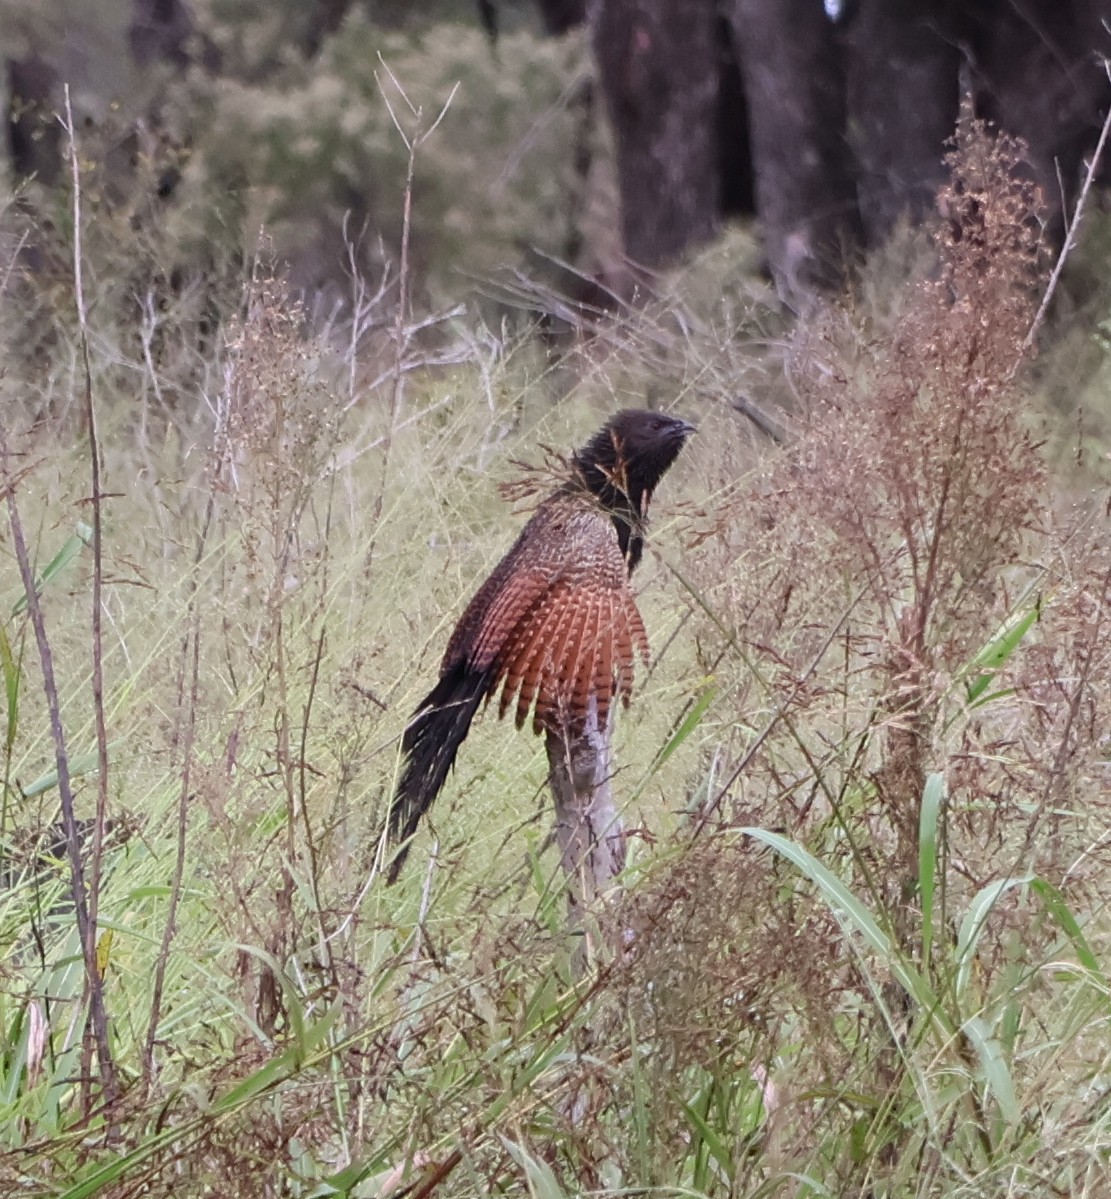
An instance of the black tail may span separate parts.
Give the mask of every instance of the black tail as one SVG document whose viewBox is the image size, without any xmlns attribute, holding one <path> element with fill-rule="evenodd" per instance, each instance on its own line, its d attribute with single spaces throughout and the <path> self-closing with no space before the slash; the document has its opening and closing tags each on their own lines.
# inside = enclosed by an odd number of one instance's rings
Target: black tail
<svg viewBox="0 0 1111 1199">
<path fill-rule="evenodd" d="M 493 672 L 470 670 L 464 660 L 448 670 L 418 708 L 403 735 L 402 748 L 406 760 L 389 815 L 389 834 L 394 843 L 409 841 L 444 784 L 479 706 L 487 694 Z M 404 844 L 390 865 L 387 875 L 388 883 L 395 882 L 408 854 L 408 845 Z"/>
</svg>

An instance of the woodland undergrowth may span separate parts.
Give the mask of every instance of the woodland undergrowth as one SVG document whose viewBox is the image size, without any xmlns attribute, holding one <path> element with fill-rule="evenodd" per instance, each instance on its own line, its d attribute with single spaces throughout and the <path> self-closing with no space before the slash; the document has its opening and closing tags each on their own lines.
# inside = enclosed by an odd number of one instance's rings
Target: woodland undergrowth
<svg viewBox="0 0 1111 1199">
<path fill-rule="evenodd" d="M 1063 475 L 1047 457 L 1031 332 L 1046 282 L 1033 194 L 1016 167 L 1022 148 L 968 121 L 959 132 L 926 263 L 881 312 L 859 290 L 790 325 L 754 286 L 696 303 L 697 267 L 648 299 L 552 343 L 409 312 L 405 257 L 373 287 L 353 276 L 344 312 L 317 330 L 261 247 L 246 284 L 177 290 L 153 251 L 124 255 L 108 215 L 83 248 L 20 218 L 15 236 L 42 240 L 32 267 L 3 272 L 1 671 L 4 685 L 0 833 L 0 1189 L 40 1195 L 456 1195 L 959 1196 L 1100 1195 L 1108 1154 L 1109 667 L 1107 506 L 1095 472 Z M 384 887 L 380 835 L 405 719 L 426 689 L 455 615 L 521 523 L 497 492 L 542 445 L 573 446 L 612 408 L 648 398 L 703 426 L 656 499 L 653 550 L 637 581 L 655 660 L 618 735 L 618 778 L 632 839 L 624 885 L 597 914 L 614 946 L 579 978 L 543 796 L 541 747 L 487 718 L 475 730 L 399 885 Z M 72 226 L 83 228 L 76 153 Z"/>
</svg>

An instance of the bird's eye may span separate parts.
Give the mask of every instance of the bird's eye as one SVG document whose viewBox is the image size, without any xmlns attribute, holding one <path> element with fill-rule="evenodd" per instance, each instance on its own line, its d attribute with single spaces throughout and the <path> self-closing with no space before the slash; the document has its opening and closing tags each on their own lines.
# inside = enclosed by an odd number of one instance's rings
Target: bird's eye
<svg viewBox="0 0 1111 1199">
<path fill-rule="evenodd" d="M 652 429 L 655 431 L 659 431 L 663 429 L 668 422 L 664 418 L 657 416 L 652 420 Z"/>
</svg>

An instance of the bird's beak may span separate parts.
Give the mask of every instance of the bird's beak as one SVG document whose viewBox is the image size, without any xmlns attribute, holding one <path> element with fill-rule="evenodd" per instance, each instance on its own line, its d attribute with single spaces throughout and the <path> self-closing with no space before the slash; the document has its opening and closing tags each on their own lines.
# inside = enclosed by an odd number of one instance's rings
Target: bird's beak
<svg viewBox="0 0 1111 1199">
<path fill-rule="evenodd" d="M 676 431 L 678 435 L 682 436 L 684 439 L 692 434 L 697 432 L 697 426 L 681 418 L 674 418 L 677 427 Z"/>
</svg>

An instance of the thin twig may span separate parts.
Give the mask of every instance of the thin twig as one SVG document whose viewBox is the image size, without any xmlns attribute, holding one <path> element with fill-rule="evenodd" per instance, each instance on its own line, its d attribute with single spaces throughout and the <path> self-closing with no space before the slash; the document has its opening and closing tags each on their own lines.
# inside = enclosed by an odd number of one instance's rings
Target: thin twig
<svg viewBox="0 0 1111 1199">
<path fill-rule="evenodd" d="M 403 365 L 408 339 L 405 332 L 409 293 L 409 246 L 411 226 L 412 192 L 415 168 L 416 140 L 405 140 L 408 151 L 407 174 L 403 197 L 402 235 L 400 252 L 398 305 L 394 331 L 395 357 L 392 372 L 388 424 L 384 440 L 380 483 L 374 502 L 370 538 L 366 558 L 366 566 L 368 570 L 373 557 L 389 474 L 391 454 L 399 407 L 404 374 Z M 404 140 L 404 134 L 398 123 L 398 129 Z"/>
<path fill-rule="evenodd" d="M 201 627 L 200 608 L 198 601 L 200 567 L 205 555 L 211 529 L 216 517 L 217 496 L 224 465 L 230 453 L 228 422 L 229 400 L 227 394 L 219 405 L 214 447 L 210 464 L 208 494 L 201 528 L 196 539 L 186 610 L 191 621 L 181 643 L 181 674 L 178 686 L 179 711 L 185 706 L 185 723 L 182 776 L 178 799 L 176 850 L 167 915 L 154 972 L 151 1003 L 142 1061 L 144 1087 L 149 1095 L 154 1076 L 154 1047 L 160 1018 L 166 971 L 176 927 L 176 919 L 183 885 L 196 720 L 199 691 L 199 666 Z M 185 682 L 189 680 L 188 700 L 185 695 Z"/>
<path fill-rule="evenodd" d="M 766 414 L 760 406 L 748 396 L 738 392 L 733 395 L 729 402 L 731 408 L 745 417 L 762 433 L 778 446 L 785 445 L 788 439 L 785 430 Z"/>
<path fill-rule="evenodd" d="M 1051 766 L 1047 774 L 1041 797 L 1028 818 L 1026 835 L 1007 876 L 1016 878 L 1030 859 L 1035 837 L 1044 834 L 1043 818 L 1050 809 L 1062 785 L 1073 741 L 1073 730 L 1081 711 L 1081 706 L 1089 691 L 1091 676 L 1096 660 L 1097 649 L 1103 644 L 1103 627 L 1111 591 L 1111 569 L 1104 574 L 1099 594 L 1097 613 L 1086 644 L 1081 647 L 1082 659 L 1075 677 L 1075 683 L 1066 712 L 1059 743 Z"/>
<path fill-rule="evenodd" d="M 102 979 L 97 964 L 95 927 L 90 924 L 79 834 L 76 819 L 68 756 L 50 645 L 33 570 L 13 488 L 8 489 L 6 500 L 12 541 L 38 650 L 55 756 L 59 795 L 71 874 L 71 891 L 85 968 L 89 999 L 89 1018 L 97 1048 L 98 1067 L 105 1106 L 110 1110 L 119 1097 L 118 1081 L 110 1047 Z M 11 455 L 5 428 L 0 423 L 0 474 L 7 477 Z"/>
<path fill-rule="evenodd" d="M 426 934 L 426 922 L 431 900 L 431 889 L 440 847 L 439 840 L 434 839 L 423 884 L 417 922 L 414 932 L 414 940 L 411 960 L 414 964 L 419 961 Z"/>
<path fill-rule="evenodd" d="M 412 193 L 414 180 L 416 144 L 415 142 L 409 152 L 404 197 L 399 272 L 399 290 L 395 332 L 395 369 L 391 388 L 389 434 L 391 439 L 396 422 L 400 399 L 402 376 L 401 366 L 408 339 L 406 335 L 406 324 L 409 302 L 409 264 L 412 206 Z M 383 469 L 383 481 L 385 477 L 391 441 L 387 441 Z"/>
<path fill-rule="evenodd" d="M 16 711 L 9 705 L 7 716 L 8 724 L 5 731 L 3 772 L 0 778 L 0 875 L 4 874 L 6 859 L 8 802 L 12 792 L 13 749 L 16 727 Z M 5 294 L 28 236 L 26 229 L 21 233 L 0 283 L 0 300 Z M 16 679 L 16 697 L 14 702 L 18 705 L 18 695 L 23 673 L 23 657 L 26 643 L 24 631 L 21 627 L 19 639 L 19 656 L 11 665 Z M 0 491 L 0 499 L 16 489 L 26 470 L 12 478 L 5 473 Z"/>
<path fill-rule="evenodd" d="M 20 235 L 14 247 L 10 253 L 9 260 L 0 283 L 0 299 L 6 292 L 10 281 L 16 269 L 22 251 L 28 240 L 28 233 L 25 229 Z"/>
<path fill-rule="evenodd" d="M 81 181 L 68 82 L 64 87 L 65 126 L 72 180 L 73 250 L 73 274 L 83 372 L 84 410 L 88 436 L 91 474 L 92 542 L 93 563 L 91 629 L 92 675 L 92 695 L 98 764 L 96 814 L 92 831 L 88 888 L 89 935 L 93 940 L 93 956 L 95 961 L 104 840 L 108 816 L 108 742 L 104 703 L 103 651 L 103 540 L 101 462 L 92 385 L 87 312 L 83 284 Z"/>
<path fill-rule="evenodd" d="M 705 805 L 691 834 L 692 842 L 705 830 L 712 815 L 717 812 L 734 784 L 747 768 L 761 747 L 776 727 L 786 716 L 795 699 L 817 669 L 832 643 L 874 581 L 871 577 L 855 593 L 827 634 L 809 664 L 795 681 L 790 693 L 777 703 L 766 724 L 754 739 L 729 777 L 718 789 L 717 795 Z M 668 568 L 696 603 L 732 642 L 732 637 L 697 591 L 678 569 L 668 563 Z"/>
<path fill-rule="evenodd" d="M 382 65 L 415 118 L 417 132 L 411 137 L 407 136 L 379 79 L 375 74 L 381 96 L 408 151 L 407 171 L 403 197 L 402 229 L 398 280 L 399 292 L 394 334 L 395 356 L 392 373 L 388 428 L 385 436 L 380 484 L 374 503 L 371 534 L 366 556 L 367 569 L 372 561 L 388 478 L 393 440 L 400 408 L 406 351 L 414 329 L 407 328 L 409 302 L 412 199 L 417 151 L 436 130 L 446 115 L 460 86 L 455 84 L 435 119 L 427 129 L 422 128 L 422 109 L 413 105 L 380 54 Z"/>
<path fill-rule="evenodd" d="M 196 719 L 199 691 L 199 654 L 201 621 L 200 606 L 196 601 L 195 590 L 190 599 L 192 610 L 192 653 L 190 683 L 183 748 L 183 763 L 179 793 L 176 852 L 169 899 L 169 906 L 154 973 L 149 1020 L 145 1039 L 142 1065 L 144 1086 L 149 1095 L 154 1075 L 154 1049 L 160 1018 L 166 971 L 176 926 L 176 918 L 183 882 Z"/>
<path fill-rule="evenodd" d="M 307 766 L 308 742 L 313 706 L 317 691 L 326 638 L 326 625 L 322 619 L 312 662 L 308 695 L 304 706 L 301 724 L 298 761 L 299 781 L 298 786 L 301 815 L 305 830 L 305 839 L 309 862 L 309 878 L 319 935 L 319 952 L 322 958 L 322 966 L 328 971 L 335 993 L 339 992 L 339 978 L 334 958 L 331 951 L 320 888 L 320 868 L 318 848 L 313 836 L 308 803 Z"/>
<path fill-rule="evenodd" d="M 1022 344 L 1023 352 L 1030 349 L 1047 313 L 1067 259 L 1075 245 L 1081 219 L 1111 128 L 1111 107 L 1104 121 L 1096 148 L 1089 162 L 1084 180 L 1064 242 L 1041 302 Z M 1105 59 L 1104 68 L 1111 81 L 1111 65 Z"/>
</svg>

